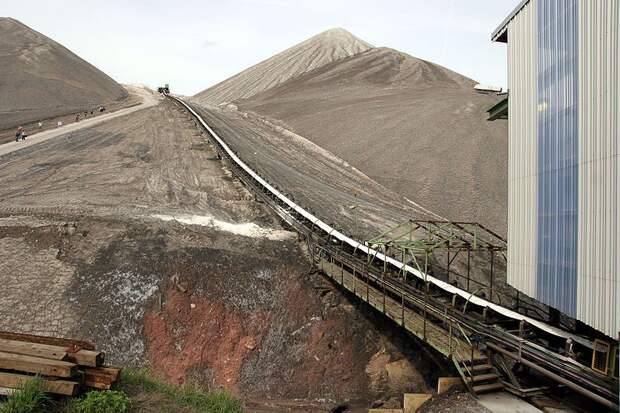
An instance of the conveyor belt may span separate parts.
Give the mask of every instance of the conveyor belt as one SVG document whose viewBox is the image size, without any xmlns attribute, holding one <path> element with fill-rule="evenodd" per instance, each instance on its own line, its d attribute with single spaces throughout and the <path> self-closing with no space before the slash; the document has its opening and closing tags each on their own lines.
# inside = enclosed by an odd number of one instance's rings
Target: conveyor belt
<svg viewBox="0 0 620 413">
<path fill-rule="evenodd" d="M 449 296 L 458 296 L 479 307 L 491 309 L 496 313 L 516 321 L 522 321 L 547 333 L 564 338 L 569 338 L 592 349 L 592 342 L 582 337 L 491 302 L 418 270 L 359 242 L 345 235 L 295 203 L 287 196 L 272 186 L 245 163 L 207 123 L 199 113 L 181 99 L 168 96 L 185 108 L 212 137 L 224 156 L 228 158 L 241 175 L 242 180 L 265 194 L 273 201 L 271 206 L 287 222 L 300 231 L 306 233 L 320 233 L 319 237 L 329 240 L 335 240 L 341 245 L 345 245 L 355 253 L 341 253 L 350 255 L 353 260 L 356 254 L 361 254 L 384 263 L 396 272 L 403 271 L 425 282 L 431 284 Z M 452 318 L 471 331 L 481 335 L 491 342 L 514 351 L 518 351 L 521 356 L 537 363 L 569 380 L 573 380 L 589 392 L 593 392 L 594 399 L 617 410 L 617 382 L 548 349 L 520 338 L 497 327 L 484 324 L 477 319 L 457 311 L 449 311 Z M 390 289 L 412 301 L 429 300 L 415 292 L 413 287 L 401 284 L 398 280 L 387 279 L 380 280 Z M 444 304 L 438 302 L 424 302 L 438 311 L 447 311 Z"/>
</svg>

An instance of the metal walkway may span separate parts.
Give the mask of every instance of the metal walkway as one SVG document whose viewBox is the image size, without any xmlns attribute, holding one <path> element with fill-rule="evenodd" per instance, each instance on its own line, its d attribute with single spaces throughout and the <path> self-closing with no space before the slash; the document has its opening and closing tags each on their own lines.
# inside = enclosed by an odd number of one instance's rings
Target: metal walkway
<svg viewBox="0 0 620 413">
<path fill-rule="evenodd" d="M 214 130 L 209 126 L 198 112 L 181 100 L 168 96 L 191 114 L 198 126 L 206 131 L 221 157 L 230 162 L 231 169 L 242 182 L 292 227 L 305 238 L 316 265 L 329 277 L 453 361 L 465 384 L 474 393 L 498 388 L 500 384 L 497 375 L 489 373 L 490 363 L 483 349 L 492 349 L 494 354 L 499 354 L 531 367 L 551 379 L 611 409 L 618 410 L 618 379 L 610 375 L 605 375 L 558 353 L 557 349 L 547 344 L 545 337 L 571 339 L 587 347 L 593 345 L 589 340 L 501 306 L 435 278 L 350 238 L 321 221 L 272 186 L 244 163 Z M 403 273 L 409 273 L 409 279 L 402 277 Z M 418 283 L 412 283 L 410 278 L 417 279 Z"/>
</svg>

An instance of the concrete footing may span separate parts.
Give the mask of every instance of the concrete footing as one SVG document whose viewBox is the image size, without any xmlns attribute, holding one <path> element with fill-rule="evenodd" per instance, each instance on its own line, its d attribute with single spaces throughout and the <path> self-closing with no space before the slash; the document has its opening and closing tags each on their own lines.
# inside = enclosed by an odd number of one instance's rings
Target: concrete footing
<svg viewBox="0 0 620 413">
<path fill-rule="evenodd" d="M 420 407 L 423 404 L 433 396 L 430 394 L 404 394 L 403 399 L 404 397 L 403 408 L 403 413 L 415 413 Z"/>
<path fill-rule="evenodd" d="M 446 392 L 451 389 L 462 385 L 462 381 L 460 377 L 442 377 L 438 379 L 437 393 L 440 394 Z"/>
<path fill-rule="evenodd" d="M 403 413 L 403 409 L 384 409 L 378 408 L 380 409 L 369 409 L 368 413 Z"/>
</svg>

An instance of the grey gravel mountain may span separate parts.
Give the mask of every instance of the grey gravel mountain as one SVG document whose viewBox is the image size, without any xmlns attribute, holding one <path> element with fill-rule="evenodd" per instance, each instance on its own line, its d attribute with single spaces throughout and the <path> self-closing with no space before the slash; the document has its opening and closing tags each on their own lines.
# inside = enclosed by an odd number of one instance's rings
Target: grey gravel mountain
<svg viewBox="0 0 620 413">
<path fill-rule="evenodd" d="M 127 94 L 124 88 L 104 73 L 63 46 L 20 22 L 11 18 L 0 18 L 0 130 L 21 124 L 76 112 L 125 98 Z"/>
</svg>

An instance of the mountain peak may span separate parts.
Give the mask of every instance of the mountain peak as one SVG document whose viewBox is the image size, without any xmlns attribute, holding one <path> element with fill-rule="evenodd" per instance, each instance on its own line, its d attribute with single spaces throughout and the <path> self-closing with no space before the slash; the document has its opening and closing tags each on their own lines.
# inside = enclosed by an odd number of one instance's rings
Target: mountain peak
<svg viewBox="0 0 620 413">
<path fill-rule="evenodd" d="M 19 27 L 33 31 L 35 30 L 33 30 L 20 21 L 14 18 L 10 17 L 0 17 L 0 24 L 2 24 L 6 26 L 10 25 Z"/>
<path fill-rule="evenodd" d="M 342 59 L 367 51 L 374 47 L 341 28 L 333 28 L 320 33 L 277 54 L 194 96 L 199 103 L 219 104 L 249 97 L 280 84 L 288 80 L 327 64 Z"/>
<path fill-rule="evenodd" d="M 372 48 L 373 46 L 349 32 L 345 29 L 340 27 L 336 27 L 324 31 L 308 39 L 306 42 L 311 42 L 316 41 L 325 42 L 332 46 L 342 46 L 346 48 L 356 47 L 366 50 Z"/>
<path fill-rule="evenodd" d="M 323 33 L 336 33 L 351 34 L 350 32 L 345 29 L 341 27 L 335 27 L 324 31 Z"/>
<path fill-rule="evenodd" d="M 5 30 L 11 27 L 18 26 L 23 26 L 23 24 L 17 20 L 13 18 L 9 17 L 0 17 L 0 24 Z"/>
<path fill-rule="evenodd" d="M 336 27 L 324 31 L 316 35 L 316 37 L 323 36 L 334 36 L 351 37 L 355 37 L 354 35 L 345 29 L 340 27 Z"/>
</svg>

